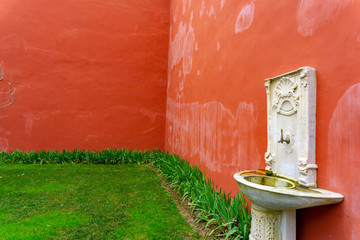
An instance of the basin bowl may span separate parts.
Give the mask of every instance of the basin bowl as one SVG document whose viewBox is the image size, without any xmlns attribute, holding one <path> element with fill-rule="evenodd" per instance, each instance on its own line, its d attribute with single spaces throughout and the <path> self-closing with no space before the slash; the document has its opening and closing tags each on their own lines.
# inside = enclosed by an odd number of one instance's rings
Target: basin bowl
<svg viewBox="0 0 360 240">
<path fill-rule="evenodd" d="M 294 188 L 295 186 L 295 184 L 287 180 L 275 177 L 263 175 L 248 175 L 244 176 L 244 178 L 245 180 L 250 182 L 253 183 L 265 186 L 281 188 Z"/>
<path fill-rule="evenodd" d="M 254 204 L 258 207 L 270 210 L 291 210 L 311 207 L 330 204 L 335 204 L 341 202 L 345 198 L 341 194 L 318 188 L 310 188 L 301 186 L 297 182 L 277 176 L 267 176 L 264 171 L 256 170 L 250 170 L 237 173 L 234 176 L 238 184 L 240 191 Z"/>
</svg>

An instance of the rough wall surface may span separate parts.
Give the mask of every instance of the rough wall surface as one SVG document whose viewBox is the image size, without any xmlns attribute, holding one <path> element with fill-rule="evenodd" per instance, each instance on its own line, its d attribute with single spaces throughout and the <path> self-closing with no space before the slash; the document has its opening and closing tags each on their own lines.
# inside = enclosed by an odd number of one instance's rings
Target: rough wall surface
<svg viewBox="0 0 360 240">
<path fill-rule="evenodd" d="M 170 152 L 176 153 L 205 169 L 214 182 L 227 191 L 237 192 L 238 189 L 232 175 L 241 170 L 265 168 L 264 155 L 266 151 L 266 96 L 264 80 L 296 69 L 303 66 L 310 66 L 317 69 L 317 136 L 316 151 L 318 170 L 318 187 L 339 192 L 345 195 L 345 201 L 339 205 L 320 207 L 298 211 L 297 239 L 348 239 L 355 240 L 360 239 L 360 184 L 360 85 L 360 2 L 347 0 L 328 0 L 324 1 L 308 0 L 289 1 L 285 0 L 274 1 L 236 0 L 172 0 L 170 8 L 170 29 L 165 146 Z"/>
<path fill-rule="evenodd" d="M 166 102 L 166 83 L 169 25 L 169 0 L 163 0 L 108 0 L 104 1 L 92 0 L 50 0 L 1 0 L 0 5 L 0 60 L 6 65 L 6 73 L 12 73 L 13 85 L 16 89 L 14 96 L 14 104 L 0 110 L 0 150 L 16 149 L 29 150 L 82 148 L 87 149 L 120 148 L 164 148 L 164 133 Z M 6 89 L 8 83 L 0 82 L 0 88 Z"/>
</svg>

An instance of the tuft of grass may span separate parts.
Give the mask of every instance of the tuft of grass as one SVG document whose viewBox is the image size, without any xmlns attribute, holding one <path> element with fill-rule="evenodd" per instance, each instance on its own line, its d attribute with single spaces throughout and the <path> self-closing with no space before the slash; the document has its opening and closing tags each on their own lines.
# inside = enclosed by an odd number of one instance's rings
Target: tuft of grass
<svg viewBox="0 0 360 240">
<path fill-rule="evenodd" d="M 194 232 L 178 212 L 175 204 L 152 168 L 148 165 L 85 165 L 81 164 L 69 165 L 47 165 L 1 164 L 0 169 L 0 239 L 130 239 L 196 239 L 199 235 Z"/>
</svg>

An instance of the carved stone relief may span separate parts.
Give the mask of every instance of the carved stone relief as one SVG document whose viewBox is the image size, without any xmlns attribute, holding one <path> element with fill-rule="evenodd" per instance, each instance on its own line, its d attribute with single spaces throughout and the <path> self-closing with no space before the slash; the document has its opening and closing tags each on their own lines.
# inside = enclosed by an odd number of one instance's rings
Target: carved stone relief
<svg viewBox="0 0 360 240">
<path fill-rule="evenodd" d="M 272 170 L 272 166 L 275 161 L 276 158 L 269 152 L 266 152 L 265 155 L 265 161 L 267 165 L 265 170 L 269 172 L 270 172 L 274 171 Z"/>
<path fill-rule="evenodd" d="M 316 173 L 318 166 L 315 164 L 308 164 L 308 163 L 307 159 L 301 158 L 299 158 L 298 163 L 298 168 L 300 173 L 299 182 L 301 184 L 310 187 L 316 187 Z"/>
<path fill-rule="evenodd" d="M 280 238 L 278 229 L 279 229 L 281 217 L 281 212 L 279 211 L 262 210 L 252 205 L 251 210 L 253 220 L 252 222 L 250 239 L 253 240 L 279 240 Z"/>
<path fill-rule="evenodd" d="M 303 87 L 306 88 L 307 86 L 308 79 L 307 77 L 307 73 L 306 69 L 302 71 L 301 70 L 300 77 L 301 80 L 300 80 Z"/>
<path fill-rule="evenodd" d="M 279 113 L 286 116 L 290 116 L 296 113 L 298 109 L 299 102 L 299 98 L 296 93 L 297 86 L 296 82 L 292 79 L 287 77 L 283 77 L 276 83 L 275 90 L 276 98 L 274 98 L 274 102 L 272 107 Z"/>
<path fill-rule="evenodd" d="M 307 66 L 291 72 L 272 78 L 265 80 L 265 84 L 267 96 L 268 144 L 267 151 L 265 154 L 266 170 L 278 174 L 291 178 L 306 186 L 316 186 L 316 176 L 317 166 L 315 162 L 315 124 L 316 120 L 315 116 L 316 110 L 316 70 Z M 286 165 L 292 162 L 297 171 L 291 170 L 289 175 L 287 175 Z M 286 137 L 286 141 L 279 141 L 280 137 L 280 129 L 281 131 L 281 136 Z M 282 165 L 283 161 L 282 158 L 286 159 L 286 164 Z"/>
</svg>

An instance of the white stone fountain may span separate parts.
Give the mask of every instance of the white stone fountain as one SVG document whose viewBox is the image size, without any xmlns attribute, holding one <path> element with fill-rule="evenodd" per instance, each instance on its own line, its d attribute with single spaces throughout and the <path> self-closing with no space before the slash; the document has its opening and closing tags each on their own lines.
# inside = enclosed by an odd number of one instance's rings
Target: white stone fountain
<svg viewBox="0 0 360 240">
<path fill-rule="evenodd" d="M 265 80 L 265 85 L 267 94 L 268 146 L 265 155 L 266 171 L 254 170 L 239 172 L 234 175 L 240 190 L 251 202 L 252 221 L 250 239 L 255 240 L 296 240 L 296 209 L 339 203 L 345 198 L 340 194 L 317 188 L 316 177 L 317 166 L 315 160 L 315 134 L 316 112 L 316 70 L 307 66 L 291 72 Z"/>
</svg>

